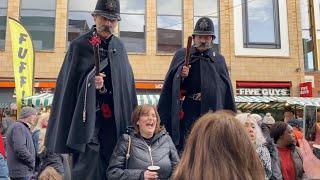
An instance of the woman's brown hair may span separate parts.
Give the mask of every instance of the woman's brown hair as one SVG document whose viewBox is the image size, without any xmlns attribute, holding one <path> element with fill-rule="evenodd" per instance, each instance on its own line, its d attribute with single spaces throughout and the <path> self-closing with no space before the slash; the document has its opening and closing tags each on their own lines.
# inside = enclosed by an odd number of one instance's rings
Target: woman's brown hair
<svg viewBox="0 0 320 180">
<path fill-rule="evenodd" d="M 173 180 L 203 180 L 212 179 L 217 180 L 221 179 L 230 180 L 261 180 L 265 179 L 263 167 L 251 142 L 249 137 L 243 127 L 234 117 L 231 113 L 224 111 L 220 111 L 215 113 L 208 113 L 197 120 L 187 140 L 185 148 L 182 154 L 182 158 L 173 175 Z"/>
<path fill-rule="evenodd" d="M 157 118 L 157 121 L 155 130 L 154 134 L 156 134 L 160 132 L 163 128 L 160 125 L 160 117 L 155 106 L 147 104 L 143 104 L 145 105 L 140 105 L 136 107 L 132 114 L 132 122 L 134 127 L 136 131 L 136 132 L 140 133 L 139 129 L 139 125 L 138 127 L 137 122 L 138 122 L 140 117 L 145 113 L 147 113 L 152 109 L 154 110 Z"/>
<path fill-rule="evenodd" d="M 53 167 L 49 166 L 47 166 L 41 173 L 38 178 L 40 180 L 61 180 L 63 179 L 61 174 L 58 173 Z"/>
</svg>

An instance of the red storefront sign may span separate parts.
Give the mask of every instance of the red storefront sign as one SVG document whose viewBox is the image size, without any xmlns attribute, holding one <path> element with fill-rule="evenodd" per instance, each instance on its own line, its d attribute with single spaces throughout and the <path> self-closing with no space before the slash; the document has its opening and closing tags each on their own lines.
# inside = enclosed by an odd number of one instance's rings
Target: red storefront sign
<svg viewBox="0 0 320 180">
<path fill-rule="evenodd" d="M 300 97 L 313 97 L 312 90 L 312 82 L 307 82 L 303 83 L 300 83 Z"/>
<path fill-rule="evenodd" d="M 281 81 L 278 82 L 274 81 L 237 81 L 236 84 L 236 95 L 239 96 L 286 96 L 284 97 L 290 96 L 290 87 L 292 86 L 291 82 Z"/>
</svg>

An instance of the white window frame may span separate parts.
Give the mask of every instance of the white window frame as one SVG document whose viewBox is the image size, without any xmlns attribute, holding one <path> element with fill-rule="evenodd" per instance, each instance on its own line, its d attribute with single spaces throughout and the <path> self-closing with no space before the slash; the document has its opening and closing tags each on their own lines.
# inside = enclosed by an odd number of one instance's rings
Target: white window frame
<svg viewBox="0 0 320 180">
<path fill-rule="evenodd" d="M 246 4 L 242 4 L 242 0 L 235 0 L 233 1 L 234 11 L 234 31 L 235 55 L 238 56 L 260 56 L 275 57 L 273 56 L 280 57 L 288 57 L 290 56 L 289 45 L 288 28 L 287 9 L 286 0 L 279 0 L 279 6 L 278 4 L 279 10 L 280 35 L 281 48 L 279 49 L 275 49 L 265 48 L 267 49 L 259 48 L 245 48 L 244 45 L 243 39 L 244 33 L 244 29 L 243 24 L 244 26 L 242 15 L 243 17 L 243 6 Z"/>
<path fill-rule="evenodd" d="M 315 11 L 314 9 L 315 13 L 315 17 L 314 15 L 315 19 L 315 27 L 318 27 L 316 28 L 317 30 L 316 37 L 319 41 L 320 39 L 320 16 L 319 18 L 320 14 L 320 0 L 314 0 L 315 7 L 314 5 Z"/>
</svg>

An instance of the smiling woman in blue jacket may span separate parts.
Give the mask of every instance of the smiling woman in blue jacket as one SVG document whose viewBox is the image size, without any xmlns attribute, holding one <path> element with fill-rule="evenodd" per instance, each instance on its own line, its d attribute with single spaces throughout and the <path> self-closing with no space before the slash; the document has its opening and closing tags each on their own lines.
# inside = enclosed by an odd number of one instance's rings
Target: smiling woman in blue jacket
<svg viewBox="0 0 320 180">
<path fill-rule="evenodd" d="M 132 117 L 132 122 L 135 128 L 128 128 L 128 134 L 122 135 L 117 144 L 111 157 L 107 174 L 109 180 L 114 179 L 169 179 L 172 173 L 174 168 L 180 161 L 177 151 L 173 143 L 171 138 L 164 128 L 160 127 L 160 118 L 154 106 L 150 105 L 140 105 L 134 111 Z M 156 172 L 152 172 L 148 170 L 148 166 L 158 166 L 161 168 Z"/>
</svg>

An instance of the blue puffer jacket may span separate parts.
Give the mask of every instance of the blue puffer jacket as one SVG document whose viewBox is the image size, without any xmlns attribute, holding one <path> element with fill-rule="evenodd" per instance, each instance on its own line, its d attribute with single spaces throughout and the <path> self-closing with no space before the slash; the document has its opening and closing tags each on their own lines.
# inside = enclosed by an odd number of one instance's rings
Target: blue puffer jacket
<svg viewBox="0 0 320 180">
<path fill-rule="evenodd" d="M 109 163 L 109 167 L 107 171 L 107 175 L 109 180 L 129 179 L 132 180 L 144 179 L 143 175 L 149 165 L 150 167 L 153 161 L 154 165 L 160 166 L 160 169 L 158 173 L 159 179 L 169 179 L 173 171 L 174 167 L 178 164 L 180 160 L 176 149 L 169 134 L 164 130 L 159 133 L 154 135 L 152 139 L 147 143 L 145 139 L 131 129 L 129 134 L 125 134 L 121 136 L 115 148 L 112 156 Z M 130 157 L 127 162 L 127 169 L 126 166 L 126 156 L 128 147 L 129 135 L 131 138 L 131 142 Z"/>
<path fill-rule="evenodd" d="M 9 175 L 7 163 L 3 156 L 2 155 L 1 153 L 0 155 L 0 179 L 8 179 L 8 173 Z"/>
</svg>

